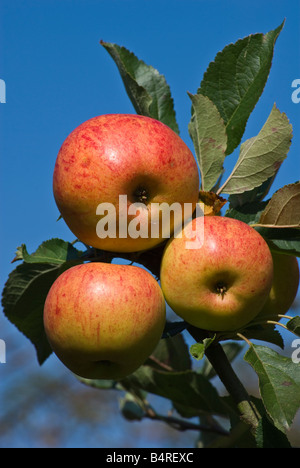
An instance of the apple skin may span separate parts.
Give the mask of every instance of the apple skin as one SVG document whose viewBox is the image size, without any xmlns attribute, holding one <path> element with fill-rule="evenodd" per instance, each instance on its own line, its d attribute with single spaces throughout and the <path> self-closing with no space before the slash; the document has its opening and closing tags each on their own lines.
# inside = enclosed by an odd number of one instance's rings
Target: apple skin
<svg viewBox="0 0 300 468">
<path fill-rule="evenodd" d="M 299 267 L 297 258 L 295 256 L 272 252 L 274 268 L 274 276 L 271 290 L 267 300 L 257 317 L 257 321 L 265 317 L 278 315 L 285 315 L 292 305 L 296 297 L 299 285 Z"/>
<path fill-rule="evenodd" d="M 253 319 L 263 307 L 271 288 L 273 277 L 273 265 L 272 256 L 267 244 L 260 234 L 246 224 L 237 220 L 219 216 L 208 216 L 194 219 L 183 230 L 182 237 L 175 237 L 168 241 L 163 254 L 160 277 L 161 285 L 166 301 L 176 314 L 180 316 L 188 323 L 202 329 L 214 331 L 232 331 L 241 328 Z M 201 247 L 197 249 L 186 249 L 186 241 L 190 242 L 191 232 L 197 230 L 195 239 L 199 240 Z M 201 225 L 204 221 L 204 235 L 201 234 Z"/>
<path fill-rule="evenodd" d="M 101 217 L 95 213 L 99 203 L 113 203 L 118 213 L 119 195 L 127 195 L 127 206 L 136 203 L 144 203 L 147 207 L 143 215 L 148 217 L 150 204 L 167 202 L 170 206 L 173 202 L 192 203 L 194 209 L 198 200 L 199 186 L 199 176 L 197 164 L 193 155 L 181 138 L 166 125 L 154 119 L 145 116 L 126 114 L 109 114 L 92 118 L 83 123 L 71 132 L 62 145 L 57 157 L 53 177 L 53 190 L 55 201 L 62 216 L 69 228 L 80 241 L 93 247 L 109 251 L 132 252 L 150 249 L 165 240 L 159 236 L 151 238 L 151 217 L 149 216 L 149 236 L 145 238 L 118 238 L 118 223 L 117 227 L 117 238 L 99 238 L 96 232 L 96 226 Z M 128 223 L 133 219 L 135 215 L 129 214 Z M 171 225 L 170 238 L 173 229 Z"/>
<path fill-rule="evenodd" d="M 75 374 L 84 378 L 95 379 L 111 379 L 118 380 L 134 372 L 151 354 L 161 338 L 165 324 L 165 301 L 159 284 L 150 273 L 139 267 L 128 265 L 107 264 L 98 262 L 74 266 L 60 275 L 49 290 L 44 307 L 44 327 L 49 342 L 54 352 L 64 365 Z"/>
</svg>

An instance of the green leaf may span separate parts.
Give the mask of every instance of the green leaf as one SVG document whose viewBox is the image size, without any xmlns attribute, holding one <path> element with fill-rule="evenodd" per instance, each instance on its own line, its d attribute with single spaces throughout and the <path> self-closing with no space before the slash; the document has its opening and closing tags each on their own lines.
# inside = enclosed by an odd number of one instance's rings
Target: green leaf
<svg viewBox="0 0 300 468">
<path fill-rule="evenodd" d="M 23 253 L 25 245 L 26 244 L 23 244 L 17 248 L 15 253 L 15 257 L 14 258 L 11 262 L 12 263 L 22 260 L 23 260 Z"/>
<path fill-rule="evenodd" d="M 116 44 L 101 41 L 100 43 L 112 57 L 117 66 L 124 84 L 127 93 L 137 113 L 143 115 L 154 118 L 166 124 L 177 133 L 179 132 L 174 109 L 174 105 L 169 86 L 166 82 L 165 77 L 159 73 L 156 69 L 151 66 L 146 65 L 143 61 L 138 59 L 135 55 L 124 47 L 121 47 Z"/>
<path fill-rule="evenodd" d="M 239 209 L 239 208 L 249 204 L 263 202 L 264 198 L 268 195 L 270 189 L 278 172 L 279 167 L 275 174 L 260 185 L 260 186 L 253 189 L 252 190 L 237 194 L 233 194 L 229 196 L 228 200 L 230 204 L 230 207 Z"/>
<path fill-rule="evenodd" d="M 278 28 L 265 34 L 254 34 L 239 40 L 236 43 L 227 45 L 223 50 L 216 55 L 215 60 L 211 62 L 204 76 L 197 93 L 207 96 L 217 107 L 221 116 L 225 122 L 228 140 L 227 154 L 231 154 L 239 144 L 244 133 L 247 121 L 262 93 L 269 75 L 273 57 L 275 43 L 283 27 L 284 21 Z"/>
<path fill-rule="evenodd" d="M 226 217 L 237 219 L 250 225 L 262 235 L 267 242 L 271 251 L 294 255 L 300 258 L 300 233 L 298 229 L 283 228 L 268 228 L 261 225 L 259 220 L 269 201 L 263 202 L 255 202 L 234 208 L 229 208 L 225 213 Z"/>
<path fill-rule="evenodd" d="M 202 360 L 205 354 L 205 346 L 204 342 L 200 343 L 196 343 L 190 346 L 190 353 L 193 358 L 197 360 Z"/>
<path fill-rule="evenodd" d="M 271 251 L 280 252 L 287 254 L 294 255 L 300 258 L 300 233 L 299 229 L 264 228 L 259 226 L 255 228 L 255 224 L 254 227 L 267 241 Z"/>
<path fill-rule="evenodd" d="M 242 333 L 247 339 L 252 340 L 257 340 L 266 342 L 274 344 L 284 350 L 284 341 L 282 336 L 274 324 L 266 324 L 254 325 L 255 321 L 255 317 L 252 323 L 248 324 L 246 329 Z"/>
<path fill-rule="evenodd" d="M 266 411 L 276 427 L 283 432 L 289 428 L 292 423 L 294 417 L 300 406 L 300 366 L 292 362 L 290 358 L 280 355 L 268 347 L 255 345 L 252 344 L 246 353 L 244 358 L 253 368 L 258 375 L 260 392 Z"/>
<path fill-rule="evenodd" d="M 247 224 L 252 224 L 257 223 L 261 215 L 267 204 L 267 202 L 253 202 L 234 208 L 230 207 L 225 214 L 226 217 L 233 218 L 241 221 Z"/>
<path fill-rule="evenodd" d="M 3 311 L 6 316 L 35 346 L 39 363 L 42 364 L 52 352 L 47 340 L 44 329 L 43 320 L 43 310 L 46 297 L 51 286 L 57 277 L 60 271 L 59 266 L 41 263 L 31 264 L 23 263 L 11 272 L 3 290 L 2 301 Z"/>
<path fill-rule="evenodd" d="M 184 339 L 181 334 L 177 334 L 176 336 L 167 338 L 161 340 L 156 348 L 152 354 L 148 359 L 147 364 L 153 366 L 159 370 L 167 369 L 173 371 L 183 371 L 191 368 L 191 361 L 189 351 Z"/>
<path fill-rule="evenodd" d="M 199 165 L 201 176 L 201 190 L 208 191 L 212 190 L 222 174 L 223 170 L 223 164 L 225 157 L 225 152 L 227 144 L 227 139 L 225 126 L 217 108 L 210 99 L 200 94 L 196 95 L 189 94 L 193 107 L 192 117 L 188 127 L 190 135 L 194 144 L 196 154 Z"/>
<path fill-rule="evenodd" d="M 256 432 L 256 436 L 257 448 L 292 448 L 289 441 L 285 435 L 273 425 L 271 421 L 264 415 L 260 420 Z"/>
<path fill-rule="evenodd" d="M 239 158 L 230 175 L 218 192 L 219 193 L 236 194 L 251 190 L 259 186 L 275 174 L 283 161 L 286 157 L 290 147 L 292 135 L 292 128 L 285 114 L 280 112 L 274 105 L 270 114 L 265 124 L 257 136 L 246 141 L 241 146 Z"/>
<path fill-rule="evenodd" d="M 24 260 L 21 264 L 11 272 L 7 280 L 2 293 L 2 304 L 4 313 L 10 322 L 12 323 L 32 342 L 36 349 L 38 361 L 41 365 L 52 352 L 45 334 L 43 320 L 43 311 L 46 298 L 50 288 L 58 276 L 65 270 L 75 265 L 84 261 L 82 253 L 73 247 L 70 243 L 57 239 L 52 239 L 41 244 L 35 253 L 29 255 L 24 244 L 17 249 L 17 254 L 18 260 Z"/>
<path fill-rule="evenodd" d="M 74 260 L 78 260 L 82 256 L 82 252 L 78 250 L 70 243 L 57 238 L 49 240 L 42 243 L 34 253 L 28 255 L 27 249 L 25 244 L 23 244 L 17 249 L 16 256 L 18 260 L 23 260 L 27 263 L 39 263 L 62 264 L 67 261 Z"/>
<path fill-rule="evenodd" d="M 213 385 L 202 375 L 190 370 L 179 372 L 173 372 L 159 371 L 147 366 L 141 366 L 136 372 L 129 377 L 125 379 L 125 382 L 149 393 L 155 394 L 172 401 L 175 407 L 177 403 L 181 409 L 184 407 L 186 411 L 190 410 L 191 414 L 196 414 L 202 411 L 213 414 L 226 415 L 227 410 Z"/>
<path fill-rule="evenodd" d="M 266 207 L 262 213 L 258 222 L 258 225 L 262 225 L 266 227 L 283 228 L 300 228 L 300 182 L 297 183 L 286 185 L 278 190 L 271 198 Z"/>
<path fill-rule="evenodd" d="M 297 316 L 293 318 L 286 323 L 286 326 L 291 332 L 300 337 L 300 317 L 298 316 Z"/>
<path fill-rule="evenodd" d="M 205 354 L 206 349 L 209 347 L 214 340 L 216 335 L 213 336 L 215 337 L 209 338 L 204 338 L 202 342 L 194 343 L 196 344 L 191 345 L 190 349 L 190 353 L 194 359 L 198 360 L 202 360 Z"/>
</svg>

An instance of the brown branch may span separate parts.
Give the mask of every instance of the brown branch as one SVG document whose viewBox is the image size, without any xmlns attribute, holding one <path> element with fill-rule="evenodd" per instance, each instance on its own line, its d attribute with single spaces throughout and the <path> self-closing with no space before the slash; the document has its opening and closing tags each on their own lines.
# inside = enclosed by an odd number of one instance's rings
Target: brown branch
<svg viewBox="0 0 300 468">
<path fill-rule="evenodd" d="M 242 383 L 234 371 L 220 343 L 212 343 L 212 345 L 207 348 L 205 353 L 212 366 L 235 403 L 240 414 L 241 420 L 247 423 L 251 428 L 251 432 L 254 434 L 258 426 L 259 421 L 261 417 L 257 409 L 251 399 Z M 197 341 L 202 341 L 204 332 L 194 327 L 189 327 L 188 330 L 192 337 Z"/>
<path fill-rule="evenodd" d="M 212 432 L 219 435 L 228 436 L 229 433 L 217 425 L 212 426 L 208 426 L 199 424 L 192 423 L 186 420 L 181 419 L 171 416 L 165 416 L 158 414 L 149 407 L 146 412 L 144 417 L 152 420 L 164 422 L 166 423 L 175 429 L 181 431 L 191 430 L 198 431 Z"/>
</svg>

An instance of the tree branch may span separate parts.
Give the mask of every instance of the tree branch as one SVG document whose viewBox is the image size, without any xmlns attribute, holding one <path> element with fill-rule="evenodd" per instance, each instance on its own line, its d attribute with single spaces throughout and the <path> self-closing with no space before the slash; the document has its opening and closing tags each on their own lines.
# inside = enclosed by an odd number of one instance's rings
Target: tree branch
<svg viewBox="0 0 300 468">
<path fill-rule="evenodd" d="M 171 416 L 167 416 L 161 415 L 157 413 L 150 408 L 146 412 L 144 417 L 148 418 L 152 420 L 161 421 L 166 423 L 175 429 L 181 431 L 190 430 L 199 431 L 212 432 L 223 436 L 227 436 L 230 434 L 220 427 L 216 425 L 212 426 L 207 426 L 205 425 L 192 423 L 186 420 L 181 419 Z"/>
<path fill-rule="evenodd" d="M 239 412 L 241 419 L 251 427 L 251 432 L 254 434 L 258 426 L 259 421 L 261 417 L 257 409 L 251 399 L 242 383 L 234 371 L 220 343 L 213 343 L 205 351 L 206 356 L 210 362 L 218 376 L 235 403 Z M 197 342 L 204 340 L 203 331 L 193 327 L 189 327 L 188 330 L 191 335 Z"/>
</svg>

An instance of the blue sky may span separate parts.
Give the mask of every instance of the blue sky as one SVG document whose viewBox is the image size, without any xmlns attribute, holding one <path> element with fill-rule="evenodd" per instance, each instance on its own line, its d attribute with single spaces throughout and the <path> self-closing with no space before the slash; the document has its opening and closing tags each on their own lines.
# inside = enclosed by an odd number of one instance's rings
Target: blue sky
<svg viewBox="0 0 300 468">
<path fill-rule="evenodd" d="M 100 39 L 125 46 L 164 75 L 171 88 L 181 136 L 193 150 L 187 128 L 190 118 L 190 101 L 186 92 L 195 93 L 209 63 L 224 46 L 252 33 L 260 32 L 265 33 L 277 27 L 286 18 L 286 22 L 276 44 L 273 64 L 266 88 L 248 123 L 244 139 L 257 134 L 267 118 L 275 101 L 280 110 L 286 113 L 295 131 L 290 152 L 274 185 L 273 190 L 299 179 L 300 169 L 299 157 L 300 151 L 300 105 L 292 102 L 292 81 L 300 78 L 300 2 L 296 0 L 283 1 L 191 0 L 0 0 L 0 78 L 6 82 L 6 103 L 0 103 L 0 159 L 1 221 L 0 231 L 1 251 L 0 285 L 2 290 L 8 274 L 15 266 L 10 263 L 18 246 L 24 242 L 31 253 L 44 240 L 57 237 L 72 241 L 74 237 L 63 221 L 57 222 L 58 212 L 52 195 L 52 174 L 57 153 L 64 139 L 77 125 L 94 116 L 107 113 L 130 113 L 134 111 L 125 91 L 116 67 L 108 53 L 99 44 Z M 0 338 L 5 339 L 16 330 L 0 314 Z M 234 155 L 227 162 L 229 167 L 232 163 Z M 9 373 L 8 364 L 5 373 Z"/>
</svg>

